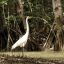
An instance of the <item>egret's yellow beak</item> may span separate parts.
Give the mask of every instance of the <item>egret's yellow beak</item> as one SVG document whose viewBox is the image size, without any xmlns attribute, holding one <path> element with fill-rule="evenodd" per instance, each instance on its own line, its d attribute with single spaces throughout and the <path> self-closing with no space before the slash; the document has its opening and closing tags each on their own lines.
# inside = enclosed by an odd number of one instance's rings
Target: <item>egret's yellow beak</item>
<svg viewBox="0 0 64 64">
<path fill-rule="evenodd" d="M 29 16 L 29 18 L 32 18 L 32 16 Z"/>
<path fill-rule="evenodd" d="M 31 16 L 26 16 L 30 19 L 33 17 Z"/>
</svg>

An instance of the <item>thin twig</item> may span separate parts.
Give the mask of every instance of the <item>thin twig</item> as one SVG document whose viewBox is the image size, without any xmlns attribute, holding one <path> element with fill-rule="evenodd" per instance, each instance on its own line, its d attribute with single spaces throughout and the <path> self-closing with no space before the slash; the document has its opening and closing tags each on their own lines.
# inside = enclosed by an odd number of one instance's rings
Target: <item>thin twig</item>
<svg viewBox="0 0 64 64">
<path fill-rule="evenodd" d="M 5 4 L 2 5 L 3 11 L 4 21 L 6 22 L 5 18 L 7 18 L 5 16 L 4 5 Z"/>
<path fill-rule="evenodd" d="M 29 1 L 27 0 L 28 4 L 30 8 L 31 13 L 32 12 L 32 8 Z"/>
<path fill-rule="evenodd" d="M 54 26 L 55 26 L 55 20 L 52 26 L 48 36 L 44 45 L 43 48 L 45 47 L 49 38 Z M 55 33 L 53 34 L 55 35 Z M 55 36 L 55 37 L 56 37 L 57 36 Z"/>
</svg>

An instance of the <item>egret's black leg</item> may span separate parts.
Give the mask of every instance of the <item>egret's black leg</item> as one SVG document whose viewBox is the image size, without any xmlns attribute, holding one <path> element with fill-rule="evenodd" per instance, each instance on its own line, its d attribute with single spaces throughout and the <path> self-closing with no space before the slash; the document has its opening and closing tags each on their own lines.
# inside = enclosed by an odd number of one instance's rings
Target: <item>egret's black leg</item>
<svg viewBox="0 0 64 64">
<path fill-rule="evenodd" d="M 24 57 L 24 47 L 22 47 L 22 57 Z"/>
<path fill-rule="evenodd" d="M 11 50 L 12 54 L 13 57 L 14 55 L 13 54 L 13 50 Z"/>
</svg>

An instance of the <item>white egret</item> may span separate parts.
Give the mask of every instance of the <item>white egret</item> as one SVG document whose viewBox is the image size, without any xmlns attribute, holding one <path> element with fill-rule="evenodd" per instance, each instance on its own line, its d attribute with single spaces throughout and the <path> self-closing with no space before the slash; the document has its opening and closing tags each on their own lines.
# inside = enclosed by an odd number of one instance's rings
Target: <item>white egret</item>
<svg viewBox="0 0 64 64">
<path fill-rule="evenodd" d="M 28 19 L 32 17 L 27 16 L 26 19 L 26 33 L 21 37 L 20 38 L 14 45 L 13 43 L 11 50 L 12 50 L 19 46 L 22 47 L 23 47 L 23 51 L 24 51 L 24 47 L 26 44 L 28 39 L 29 33 L 29 28 Z"/>
</svg>

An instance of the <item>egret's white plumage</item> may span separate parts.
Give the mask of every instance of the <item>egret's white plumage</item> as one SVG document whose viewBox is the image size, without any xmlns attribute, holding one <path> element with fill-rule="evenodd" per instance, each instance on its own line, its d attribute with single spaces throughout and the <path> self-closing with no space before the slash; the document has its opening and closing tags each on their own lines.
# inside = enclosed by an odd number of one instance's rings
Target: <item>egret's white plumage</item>
<svg viewBox="0 0 64 64">
<path fill-rule="evenodd" d="M 14 44 L 13 45 L 11 49 L 13 50 L 14 49 L 19 46 L 22 47 L 24 47 L 27 42 L 29 34 L 29 30 L 28 19 L 31 17 L 27 16 L 26 21 L 26 29 L 27 27 L 26 32 L 23 36 L 24 37 L 22 37 Z"/>
</svg>

